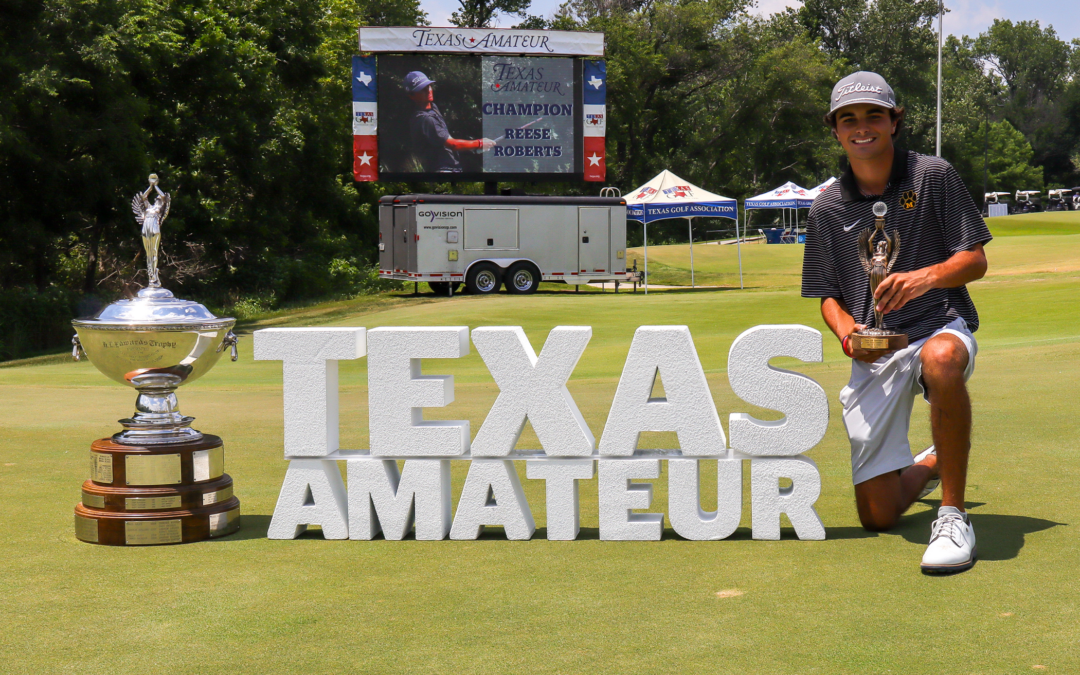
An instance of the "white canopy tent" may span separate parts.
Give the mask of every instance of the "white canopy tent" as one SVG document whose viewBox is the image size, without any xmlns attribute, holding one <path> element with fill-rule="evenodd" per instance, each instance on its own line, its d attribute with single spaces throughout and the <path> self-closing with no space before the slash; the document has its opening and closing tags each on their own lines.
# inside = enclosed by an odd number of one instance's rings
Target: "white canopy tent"
<svg viewBox="0 0 1080 675">
<path fill-rule="evenodd" d="M 648 293 L 647 248 L 647 227 L 650 222 L 674 218 L 687 218 L 690 234 L 690 254 L 692 286 L 694 286 L 692 222 L 693 217 L 721 217 L 735 220 L 737 240 L 739 247 L 740 289 L 742 285 L 741 237 L 739 233 L 737 203 L 735 199 L 721 196 L 694 185 L 665 169 L 645 184 L 632 191 L 627 198 L 627 219 L 643 222 L 644 231 L 645 292 Z"/>
<path fill-rule="evenodd" d="M 830 186 L 838 180 L 834 177 L 830 177 L 828 180 L 813 188 L 808 191 L 812 200 L 817 198 L 821 194 Z"/>
<path fill-rule="evenodd" d="M 748 221 L 749 211 L 756 209 L 782 209 L 786 229 L 787 227 L 788 210 L 792 210 L 794 214 L 795 226 L 795 235 L 798 236 L 798 208 L 810 208 L 816 195 L 812 195 L 811 191 L 801 187 L 791 181 L 760 195 L 744 200 L 744 211 Z"/>
</svg>

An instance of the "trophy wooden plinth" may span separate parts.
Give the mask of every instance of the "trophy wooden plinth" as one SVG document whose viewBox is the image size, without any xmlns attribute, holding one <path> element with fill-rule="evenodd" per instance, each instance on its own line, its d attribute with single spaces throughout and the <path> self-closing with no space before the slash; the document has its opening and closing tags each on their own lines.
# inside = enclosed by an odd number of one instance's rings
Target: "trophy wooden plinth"
<svg viewBox="0 0 1080 675">
<path fill-rule="evenodd" d="M 186 510 L 131 512 L 122 513 L 88 508 L 81 504 L 76 505 L 74 518 L 76 537 L 82 541 L 104 545 L 127 546 L 172 544 L 196 542 L 233 533 L 240 528 L 240 502 L 235 496 L 214 505 Z"/>
<path fill-rule="evenodd" d="M 129 512 L 175 510 L 189 510 L 213 505 L 226 501 L 233 496 L 233 480 L 226 474 L 216 480 L 188 485 L 164 487 L 116 487 L 99 485 L 89 480 L 85 481 L 82 488 L 82 503 L 84 507 L 105 511 L 120 512 Z"/>
<path fill-rule="evenodd" d="M 240 503 L 234 495 L 232 478 L 224 473 L 224 448 L 221 438 L 207 434 L 197 441 L 143 446 L 121 444 L 110 438 L 93 441 L 91 448 L 91 477 L 82 485 L 82 500 L 75 508 L 75 535 L 82 541 L 106 545 L 123 546 L 187 543 L 230 534 L 240 529 Z"/>
<path fill-rule="evenodd" d="M 184 485 L 214 480 L 224 475 L 224 449 L 222 440 L 217 436 L 206 434 L 202 439 L 191 442 L 142 446 L 117 443 L 111 438 L 94 441 L 91 447 L 91 480 L 95 483 L 114 487 Z"/>
<path fill-rule="evenodd" d="M 908 336 L 904 334 L 881 331 L 859 333 L 855 332 L 850 335 L 850 345 L 852 349 L 872 351 L 894 351 L 908 347 Z"/>
</svg>

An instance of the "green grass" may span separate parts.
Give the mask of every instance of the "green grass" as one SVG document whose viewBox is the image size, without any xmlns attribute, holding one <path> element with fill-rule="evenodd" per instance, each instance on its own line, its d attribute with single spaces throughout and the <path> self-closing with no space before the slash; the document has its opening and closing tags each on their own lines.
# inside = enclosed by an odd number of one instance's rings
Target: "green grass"
<svg viewBox="0 0 1080 675">
<path fill-rule="evenodd" d="M 1080 234 L 1080 212 L 1072 211 L 1070 212 L 1045 212 L 996 217 L 985 219 L 994 237 L 1059 234 Z"/>
<path fill-rule="evenodd" d="M 1068 272 L 1079 270 L 1075 248 L 1080 242 L 1080 212 L 1055 212 L 1018 215 L 986 219 L 994 238 L 1008 238 L 1008 244 L 1002 241 L 993 242 L 987 246 L 988 259 L 995 274 L 1032 274 Z M 743 282 L 745 286 L 759 288 L 794 287 L 800 284 L 803 245 L 767 245 L 758 241 L 742 247 Z M 694 281 L 697 286 L 716 286 L 739 289 L 739 251 L 735 245 L 698 244 L 693 247 Z M 649 246 L 648 263 L 651 283 L 660 285 L 691 286 L 690 246 L 683 245 Z M 627 250 L 628 266 L 637 260 L 639 269 L 644 269 L 644 251 L 641 247 Z"/>
<path fill-rule="evenodd" d="M 1076 312 L 1080 235 L 1006 236 L 988 246 L 992 273 L 970 288 L 983 319 L 974 379 L 975 433 L 968 497 L 982 558 L 972 571 L 951 578 L 926 578 L 917 572 L 936 501 L 920 502 L 894 533 L 871 534 L 857 527 L 846 439 L 835 400 L 849 367 L 834 339 L 825 339 L 825 362 L 790 366 L 816 379 L 829 393 L 833 413 L 827 437 L 811 453 L 823 476 L 817 507 L 829 533 L 825 542 L 798 542 L 787 528 L 781 542 L 750 541 L 748 503 L 738 533 L 724 542 L 687 542 L 667 530 L 661 542 L 598 542 L 595 480 L 581 484 L 583 540 L 508 542 L 496 531 L 475 542 L 324 541 L 315 533 L 290 542 L 264 538 L 286 465 L 282 458 L 281 364 L 251 361 L 251 337 L 243 338 L 239 363 L 222 362 L 201 381 L 180 391 L 182 406 L 199 428 L 226 438 L 226 463 L 243 505 L 243 530 L 222 540 L 173 547 L 109 548 L 79 543 L 73 537 L 72 510 L 88 470 L 88 443 L 117 430 L 116 419 L 131 413 L 134 395 L 82 363 L 43 361 L 0 370 L 0 501 L 8 527 L 0 545 L 0 671 L 16 673 L 337 673 L 348 672 L 471 673 L 673 672 L 748 673 L 1014 673 L 1046 665 L 1048 673 L 1078 671 L 1080 504 L 1073 477 L 1080 471 L 1076 420 L 1080 404 L 1080 312 Z M 756 281 L 746 290 L 592 293 L 543 292 L 532 298 L 397 296 L 320 306 L 268 319 L 259 325 L 521 325 L 537 348 L 554 325 L 593 325 L 594 337 L 568 385 L 596 436 L 600 435 L 633 332 L 641 324 L 689 324 L 722 420 L 731 412 L 758 412 L 733 396 L 726 378 L 726 354 L 735 335 L 759 323 L 802 323 L 824 330 L 815 302 L 797 297 L 799 246 L 746 246 L 743 264 Z M 425 361 L 425 373 L 454 373 L 457 400 L 427 417 L 471 420 L 474 435 L 498 391 L 475 351 L 463 359 Z M 341 363 L 342 447 L 367 447 L 366 362 Z M 703 246 L 694 250 L 722 277 L 733 247 Z M 539 528 L 544 528 L 544 485 L 521 478 Z M 911 436 L 915 447 L 928 443 L 927 407 L 917 403 Z M 642 447 L 674 447 L 673 434 L 643 434 Z M 666 511 L 666 480 L 655 481 L 653 511 Z M 454 462 L 454 504 L 468 465 Z M 528 427 L 520 447 L 538 447 Z M 705 480 L 703 500 L 716 497 Z M 678 270 L 675 250 L 665 263 Z M 718 597 L 733 588 L 743 595 Z"/>
</svg>

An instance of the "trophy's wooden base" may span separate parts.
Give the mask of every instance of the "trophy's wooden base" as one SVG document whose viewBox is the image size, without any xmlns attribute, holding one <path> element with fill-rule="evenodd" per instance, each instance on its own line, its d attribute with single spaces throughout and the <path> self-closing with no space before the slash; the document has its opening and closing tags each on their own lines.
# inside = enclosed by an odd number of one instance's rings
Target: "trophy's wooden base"
<svg viewBox="0 0 1080 675">
<path fill-rule="evenodd" d="M 885 334 L 862 334 L 857 332 L 850 335 L 850 347 L 856 350 L 879 351 L 894 351 L 908 347 L 908 336 L 905 334 L 891 333 Z"/>
<path fill-rule="evenodd" d="M 240 502 L 235 496 L 223 502 L 188 510 L 181 510 L 120 513 L 87 508 L 82 503 L 75 506 L 75 533 L 77 538 L 86 542 L 106 545 L 123 546 L 189 543 L 230 534 L 240 529 Z"/>
<path fill-rule="evenodd" d="M 217 436 L 205 434 L 202 439 L 192 442 L 141 446 L 120 444 L 109 438 L 93 441 L 91 448 L 91 480 L 96 484 L 118 487 L 141 486 L 188 485 L 217 479 L 224 475 L 224 449 L 222 440 Z"/>
<path fill-rule="evenodd" d="M 182 509 L 187 510 L 209 506 L 226 501 L 233 496 L 233 480 L 226 474 L 216 480 L 188 485 L 161 487 L 116 487 L 99 485 L 89 480 L 85 481 L 82 488 L 82 503 L 85 507 L 104 511 L 123 512 L 157 511 Z"/>
<path fill-rule="evenodd" d="M 82 501 L 75 508 L 75 533 L 78 540 L 105 545 L 124 546 L 187 543 L 230 534 L 240 529 L 240 502 L 233 494 L 233 481 L 224 471 L 224 447 L 220 437 L 207 434 L 197 441 L 169 444 L 140 446 L 119 444 L 110 438 L 95 440 L 91 447 L 91 478 L 82 485 Z"/>
</svg>

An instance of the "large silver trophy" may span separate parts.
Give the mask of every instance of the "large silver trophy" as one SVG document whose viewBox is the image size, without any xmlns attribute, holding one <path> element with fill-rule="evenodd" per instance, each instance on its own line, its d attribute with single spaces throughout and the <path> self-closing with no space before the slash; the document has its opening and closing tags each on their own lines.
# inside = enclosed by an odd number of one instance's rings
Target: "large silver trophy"
<svg viewBox="0 0 1080 675">
<path fill-rule="evenodd" d="M 235 323 L 232 317 L 217 317 L 200 303 L 177 298 L 160 284 L 158 272 L 158 254 L 162 225 L 169 213 L 170 195 L 158 188 L 158 177 L 151 173 L 148 188 L 134 197 L 132 206 L 137 220 L 142 227 L 142 237 L 147 259 L 148 285 L 139 291 L 136 298 L 120 300 L 109 305 L 93 317 L 74 320 L 73 355 L 77 361 L 81 350 L 96 368 L 110 378 L 137 390 L 136 413 L 130 418 L 119 420 L 125 430 L 112 437 L 116 443 L 141 446 L 196 441 L 203 435 L 190 427 L 194 418 L 185 416 L 179 411 L 175 391 L 181 385 L 195 381 L 213 367 L 225 350 L 230 347 L 233 362 L 237 359 L 236 337 L 231 330 Z M 155 191 L 154 203 L 148 200 Z"/>
<path fill-rule="evenodd" d="M 891 235 L 885 232 L 885 217 L 888 208 L 884 202 L 876 202 L 873 207 L 875 219 L 874 227 L 862 231 L 858 238 L 858 251 L 861 264 L 869 279 L 872 297 L 881 283 L 891 272 L 899 255 L 900 241 L 899 233 L 894 230 Z M 855 349 L 875 351 L 882 350 L 891 351 L 908 347 L 908 338 L 906 334 L 899 333 L 885 328 L 883 314 L 876 309 L 875 300 L 874 325 L 851 334 L 851 346 Z"/>
</svg>

